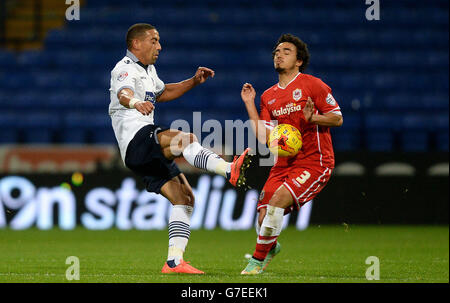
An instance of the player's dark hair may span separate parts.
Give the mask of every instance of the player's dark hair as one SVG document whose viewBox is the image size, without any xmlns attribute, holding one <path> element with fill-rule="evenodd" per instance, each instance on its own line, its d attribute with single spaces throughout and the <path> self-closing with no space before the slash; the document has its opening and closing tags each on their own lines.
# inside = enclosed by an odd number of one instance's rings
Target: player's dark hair
<svg viewBox="0 0 450 303">
<path fill-rule="evenodd" d="M 285 34 L 281 35 L 276 44 L 272 52 L 272 59 L 273 59 L 275 55 L 275 51 L 277 47 L 280 43 L 287 42 L 291 43 L 295 45 L 297 49 L 297 60 L 301 60 L 303 62 L 299 69 L 300 72 L 304 72 L 306 69 L 309 63 L 310 55 L 307 46 L 308 45 L 299 38 L 293 35 L 288 33 L 289 34 Z"/>
<path fill-rule="evenodd" d="M 143 23 L 138 23 L 133 25 L 128 29 L 126 37 L 127 48 L 131 50 L 133 39 L 137 39 L 141 37 L 145 34 L 146 31 L 150 30 L 155 29 L 155 27 L 149 24 Z"/>
</svg>

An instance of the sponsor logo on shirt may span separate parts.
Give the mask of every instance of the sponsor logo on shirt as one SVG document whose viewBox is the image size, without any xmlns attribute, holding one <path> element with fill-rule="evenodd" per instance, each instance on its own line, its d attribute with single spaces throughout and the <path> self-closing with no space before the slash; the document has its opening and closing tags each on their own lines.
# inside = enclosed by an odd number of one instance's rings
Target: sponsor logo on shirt
<svg viewBox="0 0 450 303">
<path fill-rule="evenodd" d="M 332 105 L 334 106 L 336 103 L 336 102 L 332 95 L 329 93 L 326 98 L 326 100 L 327 104 Z"/>
<path fill-rule="evenodd" d="M 155 94 L 152 92 L 146 91 L 144 101 L 149 101 L 153 103 L 153 105 L 156 101 Z"/>
<path fill-rule="evenodd" d="M 119 75 L 117 79 L 118 81 L 122 81 L 126 79 L 128 77 L 128 73 L 126 71 L 122 71 Z"/>
<path fill-rule="evenodd" d="M 284 107 L 279 108 L 272 111 L 272 115 L 276 117 L 279 116 L 284 115 L 288 115 L 294 112 L 301 111 L 301 105 L 299 104 L 297 105 L 293 103 L 289 103 Z"/>
</svg>

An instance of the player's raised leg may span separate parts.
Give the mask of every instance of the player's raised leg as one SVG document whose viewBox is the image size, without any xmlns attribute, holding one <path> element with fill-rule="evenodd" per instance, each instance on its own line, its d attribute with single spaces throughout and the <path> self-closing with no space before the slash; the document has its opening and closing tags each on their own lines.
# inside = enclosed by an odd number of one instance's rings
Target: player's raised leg
<svg viewBox="0 0 450 303">
<path fill-rule="evenodd" d="M 233 186 L 242 187 L 246 187 L 246 183 L 245 172 L 251 161 L 249 153 L 250 148 L 247 148 L 240 156 L 236 156 L 232 162 L 227 162 L 218 155 L 208 149 L 202 147 L 199 143 L 195 135 L 191 133 L 187 133 L 176 130 L 167 130 L 162 132 L 158 133 L 158 139 L 164 155 L 168 159 L 173 159 L 177 157 L 183 156 L 187 162 L 196 167 L 202 169 L 224 176 Z"/>
<path fill-rule="evenodd" d="M 184 261 L 183 257 L 190 235 L 190 219 L 192 215 L 194 204 L 194 196 L 191 187 L 183 174 L 180 174 L 164 184 L 161 189 L 161 194 L 167 198 L 173 205 L 168 225 L 169 231 L 169 239 L 168 258 L 161 271 L 161 272 L 166 274 L 175 273 L 200 274 L 204 274 L 204 272 L 193 267 Z"/>
<path fill-rule="evenodd" d="M 260 226 L 255 250 L 246 267 L 240 274 L 261 274 L 270 260 L 265 261 L 270 251 L 274 248 L 273 252 L 275 255 L 277 239 L 280 234 L 282 229 L 283 217 L 286 208 L 290 207 L 294 201 L 290 192 L 282 185 L 276 190 L 276 191 L 270 200 L 264 217 Z"/>
</svg>

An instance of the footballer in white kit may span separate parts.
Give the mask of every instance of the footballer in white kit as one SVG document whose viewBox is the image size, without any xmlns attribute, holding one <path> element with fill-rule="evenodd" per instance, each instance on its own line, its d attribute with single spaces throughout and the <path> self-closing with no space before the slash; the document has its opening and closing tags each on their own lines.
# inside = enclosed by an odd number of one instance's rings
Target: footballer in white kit
<svg viewBox="0 0 450 303">
<path fill-rule="evenodd" d="M 156 28 L 150 24 L 138 23 L 129 28 L 126 36 L 127 48 L 126 56 L 119 61 L 111 72 L 111 80 L 109 113 L 123 163 L 143 180 L 147 191 L 162 194 L 174 205 L 169 220 L 169 244 L 168 257 L 161 271 L 163 273 L 177 273 L 200 274 L 205 273 L 184 262 L 183 256 L 190 234 L 190 220 L 194 205 L 194 197 L 192 189 L 183 173 L 179 169 L 173 160 L 177 157 L 184 157 L 191 165 L 223 176 L 234 186 L 247 188 L 245 172 L 249 165 L 250 159 L 247 148 L 241 155 L 234 158 L 233 162 L 227 162 L 211 151 L 202 147 L 194 135 L 154 124 L 155 105 L 159 102 L 167 102 L 178 98 L 194 87 L 205 82 L 208 78 L 214 76 L 214 71 L 205 67 L 199 67 L 193 77 L 177 83 L 166 84 L 158 77 L 154 65 L 162 49 L 159 34 Z"/>
</svg>

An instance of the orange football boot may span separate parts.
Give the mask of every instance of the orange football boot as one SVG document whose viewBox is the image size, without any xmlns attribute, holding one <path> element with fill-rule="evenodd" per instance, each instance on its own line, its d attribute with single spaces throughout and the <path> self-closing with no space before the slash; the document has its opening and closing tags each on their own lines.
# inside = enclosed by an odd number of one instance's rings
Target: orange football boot
<svg viewBox="0 0 450 303">
<path fill-rule="evenodd" d="M 191 262 L 185 262 L 184 260 L 180 260 L 180 264 L 173 268 L 169 267 L 166 261 L 161 271 L 162 273 L 167 274 L 179 273 L 194 274 L 204 274 L 204 272 L 197 269 L 190 265 L 188 264 Z"/>
<path fill-rule="evenodd" d="M 231 165 L 231 172 L 228 174 L 227 172 L 227 178 L 230 183 L 234 186 L 239 187 L 250 188 L 246 184 L 245 172 L 246 170 L 249 166 L 251 161 L 250 157 L 251 157 L 248 153 L 250 152 L 251 148 L 247 148 L 239 157 L 235 156 L 233 161 Z"/>
</svg>

